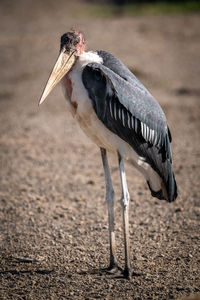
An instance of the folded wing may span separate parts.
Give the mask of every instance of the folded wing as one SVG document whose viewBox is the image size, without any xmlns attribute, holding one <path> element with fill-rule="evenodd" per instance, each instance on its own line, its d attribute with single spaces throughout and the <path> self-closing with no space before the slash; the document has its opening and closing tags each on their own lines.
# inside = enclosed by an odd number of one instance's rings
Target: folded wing
<svg viewBox="0 0 200 300">
<path fill-rule="evenodd" d="M 119 61 L 125 68 L 121 75 L 116 71 L 123 68 L 116 68 L 116 65 L 113 61 L 113 66 L 106 67 L 106 61 L 104 60 L 105 64 L 91 63 L 85 67 L 82 74 L 82 78 L 84 85 L 87 90 L 95 111 L 98 117 L 108 129 L 125 141 L 133 148 L 135 152 L 145 160 L 157 173 L 161 178 L 165 187 L 167 200 L 171 202 L 176 198 L 177 194 L 176 184 L 172 170 L 170 144 L 171 136 L 167 124 L 166 118 L 160 106 L 148 91 L 132 73 Z"/>
</svg>

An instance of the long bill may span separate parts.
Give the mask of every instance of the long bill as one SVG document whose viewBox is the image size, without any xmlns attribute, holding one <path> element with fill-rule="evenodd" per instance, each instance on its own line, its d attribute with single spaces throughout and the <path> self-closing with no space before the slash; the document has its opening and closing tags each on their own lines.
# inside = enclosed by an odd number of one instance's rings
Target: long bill
<svg viewBox="0 0 200 300">
<path fill-rule="evenodd" d="M 75 52 L 71 52 L 68 54 L 63 51 L 62 50 L 50 75 L 48 80 L 38 104 L 39 105 L 46 99 L 49 94 L 60 80 L 64 77 L 64 75 L 68 73 L 72 67 L 76 59 L 75 54 Z"/>
</svg>

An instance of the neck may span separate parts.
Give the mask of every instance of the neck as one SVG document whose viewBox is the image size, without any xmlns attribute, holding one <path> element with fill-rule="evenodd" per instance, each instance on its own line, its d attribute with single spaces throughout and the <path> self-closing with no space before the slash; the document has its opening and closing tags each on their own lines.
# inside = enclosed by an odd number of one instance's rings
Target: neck
<svg viewBox="0 0 200 300">
<path fill-rule="evenodd" d="M 88 63 L 92 63 L 93 62 L 101 64 L 103 63 L 103 59 L 96 53 L 98 52 L 90 51 L 87 52 L 83 51 L 81 55 L 79 57 L 77 61 L 76 65 L 78 65 L 82 68 L 88 64 Z"/>
</svg>

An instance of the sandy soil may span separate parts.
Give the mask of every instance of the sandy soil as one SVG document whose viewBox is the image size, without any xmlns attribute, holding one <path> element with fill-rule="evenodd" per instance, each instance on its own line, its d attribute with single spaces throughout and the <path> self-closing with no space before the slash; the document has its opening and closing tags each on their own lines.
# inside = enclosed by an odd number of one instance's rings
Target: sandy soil
<svg viewBox="0 0 200 300">
<path fill-rule="evenodd" d="M 200 293 L 200 281 L 199 277 L 200 261 L 199 249 L 200 189 L 200 151 L 199 147 L 200 131 L 199 81 L 200 77 L 200 15 L 120 18 L 98 19 L 81 15 L 81 7 L 76 7 L 66 1 L 20 1 L 1 1 L 0 71 L 0 173 L 0 299 L 177 299 L 194 294 Z M 49 73 L 58 54 L 60 35 L 71 28 L 75 27 L 85 32 L 89 49 L 104 49 L 120 57 L 136 74 L 158 100 L 166 113 L 173 137 L 172 145 L 174 162 L 174 169 L 179 189 L 179 196 L 176 202 L 171 204 L 152 198 L 144 180 L 130 165 L 126 164 L 127 175 L 131 199 L 130 222 L 132 267 L 137 274 L 130 282 L 122 278 L 118 279 L 101 272 L 101 268 L 107 267 L 109 254 L 107 213 L 103 172 L 98 148 L 87 139 L 67 111 L 60 87 L 56 88 L 49 97 L 48 101 L 38 110 L 37 103 Z M 120 199 L 120 182 L 116 156 L 109 157 L 116 194 L 116 224 L 117 252 L 120 265 L 123 266 L 123 247 Z"/>
</svg>

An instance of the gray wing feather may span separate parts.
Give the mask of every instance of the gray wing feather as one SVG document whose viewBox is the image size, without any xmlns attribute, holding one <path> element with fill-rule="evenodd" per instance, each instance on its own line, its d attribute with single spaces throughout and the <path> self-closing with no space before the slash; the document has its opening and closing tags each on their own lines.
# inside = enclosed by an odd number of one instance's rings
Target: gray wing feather
<svg viewBox="0 0 200 300">
<path fill-rule="evenodd" d="M 107 52 L 103 50 L 96 50 L 97 54 L 103 59 L 103 65 L 110 69 L 111 70 L 116 74 L 117 74 L 122 78 L 129 82 L 130 83 L 137 83 L 137 85 L 141 87 L 144 90 L 148 91 L 135 75 L 122 63 L 120 59 L 110 53 Z"/>
<path fill-rule="evenodd" d="M 164 142 L 164 138 L 168 131 L 168 128 L 166 118 L 161 108 L 157 102 L 153 97 L 142 85 L 138 84 L 138 80 L 136 81 L 132 79 L 131 82 L 123 79 L 123 78 L 105 66 L 97 63 L 92 63 L 88 64 L 94 71 L 96 69 L 101 71 L 108 79 L 119 101 L 136 120 L 140 120 L 142 128 L 142 134 L 145 140 L 155 145 L 157 144 L 160 148 Z M 150 137 L 147 133 L 151 129 L 155 133 Z M 115 108 L 114 110 L 114 115 L 116 120 Z M 137 128 L 137 124 L 135 124 L 135 128 Z"/>
</svg>

